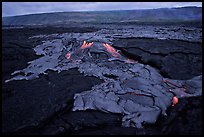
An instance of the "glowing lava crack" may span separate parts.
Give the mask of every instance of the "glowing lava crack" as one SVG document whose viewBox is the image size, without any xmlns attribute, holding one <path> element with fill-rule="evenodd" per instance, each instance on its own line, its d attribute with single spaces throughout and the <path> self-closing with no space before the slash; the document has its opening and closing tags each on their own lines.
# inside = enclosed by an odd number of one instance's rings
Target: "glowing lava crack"
<svg viewBox="0 0 204 137">
<path fill-rule="evenodd" d="M 46 70 L 52 70 L 60 72 L 64 70 L 68 70 L 72 68 L 78 68 L 79 71 L 85 75 L 97 77 L 105 81 L 104 83 L 92 87 L 92 90 L 82 92 L 74 95 L 74 103 L 72 111 L 92 109 L 98 110 L 109 113 L 123 113 L 122 126 L 129 127 L 136 127 L 140 128 L 143 127 L 143 123 L 155 123 L 160 114 L 166 115 L 167 108 L 176 105 L 181 97 L 185 97 L 198 96 L 202 94 L 202 75 L 193 78 L 188 80 L 178 80 L 166 79 L 161 76 L 156 69 L 153 68 L 148 65 L 141 64 L 124 57 L 115 49 L 111 45 L 111 40 L 114 38 L 97 35 L 90 33 L 83 34 L 75 33 L 66 33 L 58 35 L 61 39 L 57 39 L 50 41 L 46 41 L 42 44 L 35 47 L 34 49 L 37 55 L 45 55 L 28 63 L 28 67 L 22 70 L 18 70 L 13 73 L 14 77 L 4 82 L 8 82 L 14 80 L 31 80 L 39 77 L 40 74 L 46 74 Z M 85 42 L 90 41 L 92 42 Z"/>
</svg>

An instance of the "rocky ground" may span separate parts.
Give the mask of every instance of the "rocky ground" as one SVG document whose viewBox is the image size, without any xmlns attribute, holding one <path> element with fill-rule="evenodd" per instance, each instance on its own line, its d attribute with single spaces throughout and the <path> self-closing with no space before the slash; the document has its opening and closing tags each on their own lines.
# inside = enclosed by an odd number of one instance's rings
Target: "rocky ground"
<svg viewBox="0 0 204 137">
<path fill-rule="evenodd" d="M 163 76 L 166 77 L 174 79 L 190 79 L 195 76 L 201 74 L 202 70 L 202 48 L 199 42 L 190 42 L 174 40 L 159 40 L 151 38 L 131 38 L 127 39 L 123 38 L 125 39 L 119 39 L 114 42 L 114 46 L 119 49 L 121 49 L 122 53 L 131 58 L 138 60 L 144 64 L 148 64 L 158 69 Z M 126 45 L 125 47 L 120 45 Z"/>
<path fill-rule="evenodd" d="M 16 70 L 22 69 L 27 67 L 27 62 L 40 58 L 35 53 L 33 49 L 37 45 L 41 44 L 42 40 L 46 40 L 49 38 L 42 38 L 30 39 L 29 37 L 48 34 L 76 32 L 80 33 L 91 32 L 95 32 L 102 29 L 89 27 L 81 28 L 74 27 L 72 28 L 52 28 L 48 27 L 44 28 L 32 28 L 6 29 L 2 30 L 2 46 L 2 54 L 3 52 L 2 67 L 3 74 L 2 83 L 2 128 L 4 134 L 104 134 L 165 134 L 202 134 L 202 96 L 196 97 L 182 98 L 176 106 L 168 108 L 167 116 L 161 116 L 155 125 L 146 125 L 144 129 L 131 128 L 121 127 L 121 123 L 122 115 L 118 114 L 106 113 L 94 110 L 72 112 L 74 94 L 89 90 L 95 85 L 102 83 L 104 81 L 92 76 L 85 76 L 76 69 L 65 71 L 58 73 L 50 70 L 47 75 L 41 75 L 40 78 L 29 81 L 24 80 L 20 81 L 13 81 L 6 83 L 4 81 L 9 78 L 11 78 L 10 74 Z M 200 38 L 200 32 L 199 28 L 195 28 L 195 32 L 191 27 L 191 36 L 196 36 L 189 41 L 167 40 L 151 38 L 123 38 L 116 36 L 113 42 L 114 47 L 121 50 L 121 53 L 130 58 L 135 59 L 142 63 L 151 65 L 159 70 L 164 77 L 176 79 L 189 79 L 202 73 L 202 50 Z M 184 29 L 189 30 L 189 26 Z"/>
</svg>

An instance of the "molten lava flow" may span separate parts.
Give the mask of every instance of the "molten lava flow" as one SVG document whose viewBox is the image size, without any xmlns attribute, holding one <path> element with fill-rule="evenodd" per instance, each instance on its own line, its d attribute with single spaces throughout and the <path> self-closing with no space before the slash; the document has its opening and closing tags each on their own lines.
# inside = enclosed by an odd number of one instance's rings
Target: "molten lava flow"
<svg viewBox="0 0 204 137">
<path fill-rule="evenodd" d="M 172 106 L 174 106 L 178 103 L 178 99 L 175 95 L 172 99 Z"/>
<path fill-rule="evenodd" d="M 94 42 L 89 43 L 88 44 L 85 40 L 80 48 L 81 49 L 89 48 L 93 43 Z M 71 57 L 71 53 L 69 53 L 71 52 L 67 53 L 65 57 L 66 57 L 68 61 Z M 79 62 L 81 61 L 76 61 Z M 79 49 L 78 51 L 80 51 Z"/>
<path fill-rule="evenodd" d="M 118 58 L 121 56 L 113 47 L 108 44 L 103 43 L 103 45 L 110 54 L 115 57 Z"/>
<path fill-rule="evenodd" d="M 88 48 L 93 44 L 93 42 L 89 43 L 85 41 L 84 41 L 81 47 L 79 48 L 83 49 Z"/>
<path fill-rule="evenodd" d="M 69 60 L 71 56 L 71 53 L 67 53 L 66 56 L 67 60 Z"/>
</svg>

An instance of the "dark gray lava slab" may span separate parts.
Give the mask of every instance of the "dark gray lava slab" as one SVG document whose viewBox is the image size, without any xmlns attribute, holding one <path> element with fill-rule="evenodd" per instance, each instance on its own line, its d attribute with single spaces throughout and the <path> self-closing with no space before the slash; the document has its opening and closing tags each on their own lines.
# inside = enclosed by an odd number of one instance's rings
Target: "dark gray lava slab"
<svg viewBox="0 0 204 137">
<path fill-rule="evenodd" d="M 197 97 L 183 98 L 179 100 L 179 104 L 174 107 L 170 108 L 167 113 L 168 116 L 164 116 L 160 117 L 156 124 L 152 125 L 145 125 L 145 128 L 141 129 L 130 127 L 120 127 L 121 119 L 121 115 L 111 113 L 109 114 L 93 110 L 81 111 L 71 112 L 69 109 L 60 114 L 56 115 L 52 118 L 49 119 L 42 124 L 37 127 L 30 127 L 24 128 L 13 134 L 26 135 L 37 135 L 41 134 L 46 135 L 59 135 L 57 134 L 74 135 L 160 135 L 164 134 L 179 135 L 201 135 L 202 131 L 202 121 L 199 119 L 202 119 L 202 96 Z"/>
<path fill-rule="evenodd" d="M 152 67 L 138 63 L 134 61 L 128 61 L 128 58 L 121 56 L 112 46 L 103 44 L 112 40 L 110 39 L 106 39 L 103 31 L 99 31 L 96 33 L 87 33 L 83 34 L 79 33 L 65 33 L 60 35 L 56 34 L 35 36 L 29 39 L 42 38 L 57 37 L 57 39 L 44 41 L 43 43 L 33 48 L 37 55 L 44 55 L 44 56 L 32 61 L 28 62 L 28 67 L 22 70 L 17 70 L 11 74 L 14 77 L 5 81 L 7 83 L 16 80 L 32 80 L 38 78 L 42 74 L 46 74 L 46 70 L 54 70 L 59 72 L 73 68 L 78 68 L 80 72 L 87 76 L 95 76 L 103 79 L 105 83 L 95 86 L 91 90 L 87 90 L 82 93 L 76 93 L 74 97 L 75 101 L 72 111 L 94 109 L 109 113 L 123 113 L 122 126 L 127 127 L 133 126 L 134 127 L 142 128 L 144 122 L 149 123 L 155 123 L 160 114 L 166 115 L 166 110 L 172 103 L 172 99 L 175 93 L 179 97 L 192 96 L 201 95 L 201 82 L 202 76 L 201 76 L 191 80 L 198 85 L 189 90 L 192 94 L 185 93 L 185 89 L 177 86 L 177 88 L 172 90 L 173 93 L 167 92 L 170 88 L 163 85 L 162 76 Z M 92 41 L 94 44 L 90 47 L 81 46 L 84 40 Z M 131 96 L 144 96 L 144 98 L 140 100 L 124 95 L 127 94 L 131 94 Z M 134 33 L 123 30 L 123 31 L 127 34 L 123 36 L 128 37 Z M 171 81 L 182 86 L 182 81 L 170 80 Z M 99 57 L 99 55 L 106 53 L 106 57 Z M 115 80 L 110 77 L 110 75 L 115 75 Z M 161 54 L 156 51 L 152 51 L 156 54 Z M 117 32 L 114 36 L 118 35 Z M 181 90 L 182 92 L 177 92 Z"/>
<path fill-rule="evenodd" d="M 137 60 L 143 63 L 148 64 L 159 69 L 161 74 L 165 77 L 171 78 L 174 79 L 189 79 L 195 76 L 197 76 L 201 74 L 202 70 L 202 43 L 196 42 L 192 42 L 173 40 L 163 40 L 148 38 L 122 38 L 114 41 L 114 47 L 121 49 L 124 54 L 130 58 L 136 59 Z"/>
<path fill-rule="evenodd" d="M 116 114 L 93 111 L 86 110 L 85 112 L 81 111 L 77 112 L 70 112 L 70 110 L 61 115 L 55 115 L 68 105 L 72 104 L 74 94 L 79 93 L 83 91 L 90 90 L 92 86 L 101 83 L 102 81 L 93 77 L 86 77 L 81 74 L 75 69 L 67 70 L 60 73 L 54 72 L 49 72 L 48 75 L 40 75 L 40 78 L 29 81 L 12 81 L 3 85 L 3 122 L 3 126 L 4 133 L 10 131 L 14 133 L 13 130 L 21 129 L 24 134 L 28 133 L 51 134 L 58 134 L 63 132 L 66 130 L 67 134 L 104 134 L 119 134 L 121 131 L 125 134 L 151 134 L 158 131 L 152 130 L 148 131 L 148 128 L 142 129 L 138 131 L 134 128 L 123 128 L 117 125 L 121 125 L 121 117 Z M 16 46 L 12 46 L 11 51 L 13 52 L 9 52 L 9 47 L 4 48 L 6 52 L 4 55 L 4 60 L 6 65 L 3 65 L 3 69 L 4 77 L 16 70 L 25 68 L 27 62 L 36 58 L 30 51 L 31 47 L 36 46 L 36 43 L 31 46 L 26 44 L 26 48 L 20 48 L 25 43 L 24 41 Z M 195 121 L 200 121 L 200 114 L 197 118 L 198 112 L 199 114 L 201 109 L 200 107 L 196 110 L 190 108 L 188 113 L 194 112 L 188 118 L 191 122 L 191 117 L 196 117 Z M 129 97 L 135 101 L 145 103 L 141 97 L 134 98 Z M 12 58 L 12 54 L 15 50 L 12 49 L 16 47 L 21 49 L 15 53 L 16 58 Z M 147 106 L 152 104 L 152 99 L 148 97 L 144 97 L 144 100 L 148 100 Z M 199 54 L 192 49 L 187 49 L 188 54 Z M 153 49 L 152 51 L 158 59 L 162 56 Z M 18 54 L 20 57 L 28 47 L 28 51 L 23 58 L 18 58 Z M 42 38 L 36 36 L 35 42 L 41 42 Z M 192 124 L 189 122 L 187 128 L 192 125 L 201 127 L 200 125 Z M 193 131 L 200 133 L 200 129 L 195 130 L 196 128 L 192 127 Z M 22 60 L 24 66 L 16 64 Z M 31 130 L 28 130 L 30 125 L 35 127 Z M 183 52 L 182 49 L 177 48 L 178 52 Z M 31 29 L 24 35 L 26 35 L 33 30 Z M 171 133 L 171 127 L 167 133 Z M 181 133 L 184 130 L 176 130 Z M 25 56 L 29 54 L 33 57 L 29 58 L 30 56 Z M 16 42 L 18 42 L 22 39 L 19 38 Z M 147 59 L 152 56 L 146 56 Z M 126 99 L 130 96 L 124 96 Z M 111 128 L 112 126 L 116 126 L 116 128 Z M 149 52 L 147 47 L 145 50 Z M 172 54 L 168 52 L 164 54 Z M 168 129 L 169 122 L 166 127 Z M 182 124 L 178 126 L 182 128 Z M 198 69 L 195 66 L 194 70 Z M 37 126 L 40 122 L 40 127 Z M 7 66 L 9 70 L 7 73 Z M 80 71 L 84 69 L 81 67 Z M 111 96 L 112 98 L 112 94 L 107 94 Z M 2 80 L 3 82 L 7 77 Z M 40 30 L 38 34 L 41 34 Z M 117 68 L 117 65 L 113 66 Z M 21 32 L 24 33 L 25 30 Z M 175 119 L 174 121 L 176 126 Z"/>
<path fill-rule="evenodd" d="M 146 125 L 144 129 L 140 129 L 134 128 L 128 127 L 130 128 L 115 126 L 107 126 L 99 129 L 93 128 L 91 128 L 83 130 L 79 130 L 78 132 L 74 132 L 73 134 L 82 135 L 163 135 L 161 134 L 170 135 L 201 135 L 202 133 L 202 120 L 201 122 L 202 116 L 202 98 L 200 95 L 199 97 L 181 98 L 183 99 L 179 100 L 179 104 L 174 107 L 170 108 L 167 113 L 168 116 L 164 116 L 160 118 L 159 119 L 156 124 L 152 125 Z"/>
<path fill-rule="evenodd" d="M 61 108 L 66 107 L 67 103 L 72 103 L 74 94 L 81 92 L 85 90 L 89 90 L 93 85 L 101 83 L 102 81 L 93 77 L 86 77 L 81 74 L 75 69 L 65 72 L 65 71 L 58 74 L 57 72 L 49 72 L 49 76 L 44 75 L 38 79 L 31 81 L 21 81 L 8 83 L 4 83 L 5 79 L 9 78 L 11 73 L 17 69 L 21 69 L 27 67 L 27 62 L 35 59 L 40 57 L 35 54 L 33 49 L 36 45 L 41 44 L 43 39 L 38 38 L 36 39 L 29 39 L 29 37 L 34 35 L 55 33 L 74 32 L 80 32 L 95 31 L 98 29 L 90 28 L 59 28 L 46 27 L 42 28 L 34 28 L 12 29 L 6 29 L 1 32 L 3 33 L 2 40 L 2 51 L 3 55 L 2 64 L 2 71 L 3 75 L 2 80 L 2 121 L 2 125 L 3 133 L 10 133 L 16 130 L 27 126 L 36 125 L 42 120 L 45 119 L 61 109 Z"/>
<path fill-rule="evenodd" d="M 67 104 L 73 101 L 74 94 L 91 89 L 91 87 L 102 82 L 103 81 L 93 77 L 86 77 L 81 74 L 75 69 L 72 69 L 68 71 L 64 71 L 60 73 L 54 72 L 49 72 L 49 75 L 44 75 L 37 79 L 30 81 L 15 81 L 5 84 L 4 88 L 8 90 L 9 89 L 13 94 L 4 98 L 2 105 L 3 132 L 15 131 L 16 130 L 28 126 L 35 126 L 39 124 L 39 123 L 63 108 L 67 106 Z M 8 91 L 2 91 L 5 92 L 10 92 Z"/>
</svg>

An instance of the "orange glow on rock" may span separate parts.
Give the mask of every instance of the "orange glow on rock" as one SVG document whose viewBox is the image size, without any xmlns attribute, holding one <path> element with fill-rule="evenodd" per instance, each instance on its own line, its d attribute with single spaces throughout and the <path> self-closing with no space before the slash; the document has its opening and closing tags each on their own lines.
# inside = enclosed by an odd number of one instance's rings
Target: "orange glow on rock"
<svg viewBox="0 0 204 137">
<path fill-rule="evenodd" d="M 126 58 L 125 63 L 136 63 L 138 62 L 131 59 L 127 59 Z"/>
<path fill-rule="evenodd" d="M 71 53 L 67 53 L 66 56 L 67 60 L 69 60 L 71 56 Z"/>
<path fill-rule="evenodd" d="M 113 56 L 117 58 L 121 56 L 120 55 L 113 47 L 108 44 L 103 43 L 103 45 L 109 53 Z"/>
<path fill-rule="evenodd" d="M 163 79 L 162 82 L 168 83 L 178 88 L 182 88 L 177 85 L 167 80 Z"/>
<path fill-rule="evenodd" d="M 79 48 L 83 49 L 88 48 L 93 44 L 93 42 L 89 43 L 85 41 L 84 41 L 81 47 Z"/>
<path fill-rule="evenodd" d="M 172 106 L 174 106 L 178 103 L 178 99 L 175 95 L 172 99 Z"/>
</svg>

